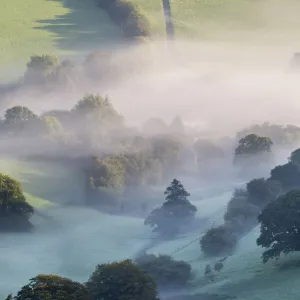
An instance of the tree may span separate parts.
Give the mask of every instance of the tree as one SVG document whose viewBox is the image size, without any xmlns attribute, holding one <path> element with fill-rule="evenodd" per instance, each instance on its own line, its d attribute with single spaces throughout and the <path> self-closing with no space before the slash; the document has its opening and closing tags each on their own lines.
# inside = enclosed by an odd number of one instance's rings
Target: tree
<svg viewBox="0 0 300 300">
<path fill-rule="evenodd" d="M 211 229 L 207 231 L 205 235 L 201 238 L 200 243 L 201 249 L 205 255 L 212 256 L 216 256 L 226 254 L 230 254 L 235 249 L 237 242 L 237 238 L 233 231 L 231 227 L 224 225 L 222 225 Z"/>
<path fill-rule="evenodd" d="M 52 299 L 63 300 L 93 300 L 88 290 L 84 285 L 66 278 L 55 275 L 39 275 L 31 279 L 30 278 L 30 283 L 22 287 L 18 294 L 12 299 L 17 300 L 48 300 Z"/>
<path fill-rule="evenodd" d="M 165 235 L 173 235 L 177 233 L 182 225 L 188 224 L 194 220 L 197 208 L 188 201 L 187 198 L 190 195 L 185 189 L 181 182 L 176 179 L 174 179 L 164 193 L 166 201 L 163 203 L 162 207 L 154 209 L 150 214 L 145 221 L 145 225 L 153 226 L 153 231 Z"/>
<path fill-rule="evenodd" d="M 250 156 L 264 154 L 269 154 L 271 151 L 271 147 L 273 143 L 270 138 L 266 137 L 262 137 L 254 134 L 250 134 L 239 140 L 237 148 L 235 150 L 235 157 L 246 156 Z"/>
<path fill-rule="evenodd" d="M 273 258 L 278 258 L 282 253 L 287 254 L 294 251 L 300 251 L 300 190 L 293 190 L 279 197 L 276 201 L 269 203 L 261 213 L 258 218 L 260 225 L 260 235 L 257 241 L 257 245 L 268 249 L 263 253 L 262 258 L 264 263 Z"/>
<path fill-rule="evenodd" d="M 26 231 L 31 229 L 32 225 L 29 220 L 34 211 L 33 207 L 27 203 L 21 187 L 20 183 L 7 175 L 0 174 L 0 231 L 9 231 L 13 230 L 20 231 Z"/>
<path fill-rule="evenodd" d="M 287 191 L 300 186 L 300 170 L 298 165 L 290 162 L 289 163 L 282 165 L 276 166 L 273 170 L 272 168 L 271 173 L 270 180 L 274 180 L 280 182 L 284 191 Z"/>
<path fill-rule="evenodd" d="M 265 207 L 269 202 L 273 201 L 278 197 L 281 192 L 281 186 L 280 182 L 273 180 L 265 180 L 264 178 L 260 178 L 258 179 L 254 179 L 247 183 L 248 201 L 248 202 L 253 204 L 261 208 Z"/>
<path fill-rule="evenodd" d="M 88 201 L 90 204 L 97 205 L 110 204 L 108 205 L 117 204 L 119 197 L 123 194 L 125 186 L 125 170 L 123 162 L 121 158 L 117 156 L 107 156 L 103 159 L 95 157 L 92 159 L 92 163 L 90 167 L 86 170 L 89 181 L 89 185 L 90 193 Z"/>
<path fill-rule="evenodd" d="M 130 260 L 125 260 L 123 261 L 98 265 L 86 284 L 87 287 L 94 298 L 95 299 L 129 300 L 157 300 L 157 287 L 153 278 L 145 273 L 137 264 L 135 264 Z"/>
<path fill-rule="evenodd" d="M 300 165 L 300 148 L 298 149 L 297 149 L 293 151 L 288 159 L 288 161 L 295 164 Z"/>
<path fill-rule="evenodd" d="M 60 62 L 58 57 L 49 55 L 43 55 L 39 56 L 32 56 L 27 64 L 27 69 L 24 77 L 25 81 L 25 82 L 32 83 L 44 83 L 48 76 L 52 74 L 56 69 L 59 65 Z"/>
<path fill-rule="evenodd" d="M 38 118 L 36 114 L 35 114 L 30 110 L 26 107 L 22 106 L 15 106 L 11 108 L 6 110 L 4 118 L 5 118 L 5 123 L 8 124 L 14 124 L 20 122 L 36 120 Z"/>
<path fill-rule="evenodd" d="M 144 272 L 152 277 L 157 283 L 159 288 L 166 289 L 180 288 L 186 285 L 191 278 L 191 266 L 187 263 L 183 261 L 178 261 L 174 260 L 171 256 L 165 255 L 158 255 L 160 256 L 150 255 L 146 254 L 138 258 L 136 261 L 141 267 Z"/>
</svg>

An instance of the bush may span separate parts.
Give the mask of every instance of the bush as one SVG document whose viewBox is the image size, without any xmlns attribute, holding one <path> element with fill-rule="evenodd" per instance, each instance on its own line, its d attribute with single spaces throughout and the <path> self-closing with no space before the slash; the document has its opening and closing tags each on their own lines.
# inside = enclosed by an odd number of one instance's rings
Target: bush
<svg viewBox="0 0 300 300">
<path fill-rule="evenodd" d="M 99 6 L 107 11 L 110 17 L 114 22 L 120 26 L 123 31 L 125 37 L 130 38 L 135 38 L 140 36 L 147 37 L 151 35 L 150 23 L 145 16 L 141 13 L 136 5 L 131 2 L 127 0 L 96 0 Z"/>
<path fill-rule="evenodd" d="M 66 278 L 61 277 L 56 275 L 39 275 L 34 278 L 30 279 L 30 283 L 21 288 L 17 295 L 12 299 L 17 300 L 37 300 L 35 299 L 44 300 L 53 299 L 76 300 L 93 300 L 87 289 L 84 285 Z"/>
<path fill-rule="evenodd" d="M 146 255 L 139 257 L 136 261 L 141 267 L 143 271 L 154 278 L 160 288 L 171 288 L 182 287 L 186 285 L 191 278 L 191 266 L 187 263 L 183 261 L 178 261 L 174 260 L 171 256 L 165 255 L 161 255 L 157 256 L 153 255 Z"/>
<path fill-rule="evenodd" d="M 124 261 L 107 264 L 98 265 L 86 284 L 90 292 L 95 299 L 131 300 L 158 300 L 157 295 L 157 287 L 154 279 L 150 276 L 144 273 L 142 269 L 136 264 L 135 264 L 130 260 L 124 260 Z"/>
<path fill-rule="evenodd" d="M 224 225 L 222 225 L 211 229 L 207 231 L 205 235 L 201 238 L 200 243 L 201 249 L 205 255 L 212 256 L 216 256 L 224 254 L 230 254 L 234 250 L 237 243 L 237 239 L 231 227 Z"/>
</svg>

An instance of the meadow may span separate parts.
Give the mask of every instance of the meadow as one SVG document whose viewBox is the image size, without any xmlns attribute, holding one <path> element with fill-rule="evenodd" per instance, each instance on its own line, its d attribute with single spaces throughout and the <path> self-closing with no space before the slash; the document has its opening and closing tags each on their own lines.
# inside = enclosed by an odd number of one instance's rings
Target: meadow
<svg viewBox="0 0 300 300">
<path fill-rule="evenodd" d="M 93 0 L 82 1 L 78 0 L 69 1 L 65 0 L 13 0 L 9 1 L 1 1 L 0 6 L 0 63 L 1 69 L 0 74 L 1 78 L 7 78 L 8 74 L 13 74 L 23 67 L 31 55 L 38 54 L 76 55 L 88 52 L 99 47 L 108 47 L 122 39 L 121 31 L 116 25 L 112 23 L 106 13 L 96 8 Z"/>
</svg>

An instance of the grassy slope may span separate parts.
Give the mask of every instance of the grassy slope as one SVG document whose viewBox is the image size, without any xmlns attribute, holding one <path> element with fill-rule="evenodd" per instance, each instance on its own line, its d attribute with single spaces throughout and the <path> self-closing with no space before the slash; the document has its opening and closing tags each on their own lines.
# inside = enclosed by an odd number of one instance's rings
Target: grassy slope
<svg viewBox="0 0 300 300">
<path fill-rule="evenodd" d="M 2 159 L 0 161 L 0 172 L 8 174 L 12 176 L 21 182 L 27 201 L 37 208 L 45 207 L 56 203 L 58 204 L 70 202 L 77 203 L 82 200 L 83 192 L 82 179 L 78 173 L 64 166 L 59 165 L 58 163 L 26 162 L 16 160 Z"/>
<path fill-rule="evenodd" d="M 242 0 L 191 0 L 187 1 L 181 0 L 171 0 L 172 14 L 174 19 L 176 34 L 183 36 L 195 37 L 203 39 L 225 39 L 223 40 L 231 39 L 235 40 L 240 39 L 251 39 L 254 35 L 257 39 L 257 34 L 260 34 L 261 40 L 269 39 L 269 40 L 281 38 L 279 39 L 295 38 L 294 41 L 299 39 L 295 37 L 300 32 L 300 20 L 297 15 L 300 8 L 300 3 L 296 0 L 288 0 L 284 2 L 277 0 L 256 1 Z M 161 0 L 131 0 L 139 5 L 142 10 L 149 18 L 155 32 L 161 35 L 164 31 L 164 24 Z"/>
<path fill-rule="evenodd" d="M 121 32 L 119 28 L 112 23 L 105 12 L 95 8 L 93 0 L 12 0 L 8 1 L 1 1 L 0 6 L 0 66 L 4 68 L 8 68 L 23 66 L 30 56 L 34 54 L 49 53 L 61 54 L 74 53 L 89 50 L 112 43 L 119 41 L 121 37 Z"/>
</svg>

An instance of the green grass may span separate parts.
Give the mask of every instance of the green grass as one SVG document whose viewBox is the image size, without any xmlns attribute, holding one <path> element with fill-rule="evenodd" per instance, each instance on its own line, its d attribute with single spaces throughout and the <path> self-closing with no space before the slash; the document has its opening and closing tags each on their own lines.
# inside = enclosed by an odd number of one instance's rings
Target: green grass
<svg viewBox="0 0 300 300">
<path fill-rule="evenodd" d="M 177 36 L 209 40 L 227 40 L 242 41 L 246 40 L 259 39 L 263 41 L 269 40 L 270 41 L 287 40 L 298 43 L 298 38 L 300 31 L 300 20 L 298 13 L 300 10 L 300 3 L 296 0 L 206 0 L 170 0 L 175 27 L 175 32 Z M 157 35 L 163 35 L 165 30 L 162 6 L 162 0 L 131 0 L 139 6 L 142 11 L 149 19 L 153 29 Z"/>
<path fill-rule="evenodd" d="M 95 7 L 94 0 L 11 0 L 8 1 L 1 0 L 0 7 L 0 66 L 4 69 L 9 69 L 23 67 L 31 55 L 48 53 L 51 54 L 75 54 L 101 47 L 106 47 L 111 43 L 119 42 L 122 36 L 120 29 L 112 23 L 105 12 Z"/>
<path fill-rule="evenodd" d="M 84 182 L 81 174 L 76 170 L 70 167 L 63 166 L 59 163 L 37 162 L 26 162 L 17 160 L 5 159 L 0 159 L 0 172 L 7 174 L 20 181 L 27 201 L 35 207 L 42 208 L 55 204 L 62 204 L 71 202 L 76 204 L 81 202 L 84 197 Z"/>
</svg>

